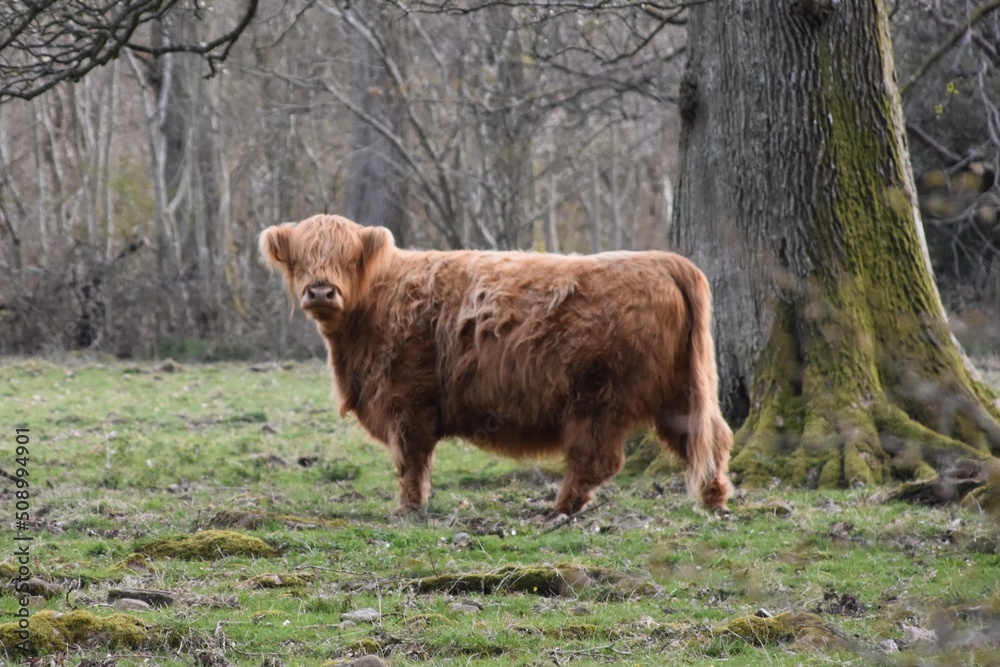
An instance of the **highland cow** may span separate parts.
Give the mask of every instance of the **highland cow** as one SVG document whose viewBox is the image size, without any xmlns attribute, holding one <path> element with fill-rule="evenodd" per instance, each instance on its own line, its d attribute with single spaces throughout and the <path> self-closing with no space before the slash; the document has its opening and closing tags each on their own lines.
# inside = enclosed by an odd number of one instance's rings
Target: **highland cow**
<svg viewBox="0 0 1000 667">
<path fill-rule="evenodd" d="M 554 506 L 559 513 L 575 514 L 591 500 L 595 489 L 622 469 L 626 434 L 640 425 L 653 425 L 662 444 L 685 464 L 688 489 L 710 508 L 724 510 L 733 489 L 726 472 L 733 435 L 719 412 L 708 280 L 684 257 L 664 252 L 612 252 L 583 257 L 521 252 L 399 250 L 387 228 L 361 226 L 339 216 L 318 215 L 301 222 L 269 227 L 260 234 L 260 250 L 270 268 L 281 269 L 289 292 L 313 321 L 326 342 L 341 414 L 353 413 L 368 432 L 387 446 L 399 473 L 400 514 L 424 505 L 428 500 L 432 459 L 437 442 L 453 435 L 486 450 L 511 456 L 562 455 L 566 472 Z"/>
</svg>

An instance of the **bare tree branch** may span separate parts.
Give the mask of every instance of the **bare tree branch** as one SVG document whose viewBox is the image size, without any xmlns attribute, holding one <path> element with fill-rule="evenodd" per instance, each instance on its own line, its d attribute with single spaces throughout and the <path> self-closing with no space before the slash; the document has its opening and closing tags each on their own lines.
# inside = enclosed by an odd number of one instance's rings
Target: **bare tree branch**
<svg viewBox="0 0 1000 667">
<path fill-rule="evenodd" d="M 994 10 L 1000 9 L 1000 0 L 991 0 L 971 11 L 967 20 L 958 26 L 946 37 L 944 41 L 921 62 L 910 76 L 900 87 L 899 91 L 901 96 L 905 95 L 910 88 L 926 73 L 929 68 L 948 52 L 955 43 L 968 34 L 968 32 L 976 23 Z"/>
<path fill-rule="evenodd" d="M 661 12 L 672 12 L 715 0 L 681 0 L 674 2 L 637 2 L 633 0 L 597 0 L 590 2 L 575 0 L 549 0 L 543 4 L 533 0 L 414 0 L 410 2 L 403 0 L 389 0 L 405 11 L 428 13 L 443 13 L 455 15 L 464 15 L 499 7 L 504 8 L 517 8 L 542 9 L 549 16 L 572 12 L 598 12 L 611 10 L 640 8 L 644 12 L 655 14 L 659 17 Z"/>
<path fill-rule="evenodd" d="M 153 56 L 176 52 L 192 53 L 204 56 L 212 76 L 226 58 L 233 45 L 255 16 L 259 0 L 245 0 L 246 8 L 234 27 L 216 38 L 195 43 L 151 45 L 137 34 L 143 26 L 166 19 L 172 12 L 191 11 L 199 20 L 204 10 L 196 0 L 8 0 L 0 6 L 0 103 L 14 98 L 31 99 L 47 91 L 62 81 L 77 81 L 92 70 L 118 57 L 124 47 Z"/>
<path fill-rule="evenodd" d="M 936 152 L 942 158 L 952 163 L 956 163 L 962 160 L 962 157 L 938 141 L 919 126 L 914 123 L 907 123 L 906 128 L 913 137 L 917 139 Z"/>
</svg>

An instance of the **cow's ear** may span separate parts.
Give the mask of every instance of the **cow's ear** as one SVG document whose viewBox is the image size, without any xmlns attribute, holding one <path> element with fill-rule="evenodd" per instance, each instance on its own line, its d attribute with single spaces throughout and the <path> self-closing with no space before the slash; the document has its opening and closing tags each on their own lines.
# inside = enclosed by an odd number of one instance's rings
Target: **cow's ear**
<svg viewBox="0 0 1000 667">
<path fill-rule="evenodd" d="M 282 225 L 269 227 L 262 231 L 259 237 L 259 246 L 261 254 L 269 268 L 274 269 L 280 268 L 289 269 L 289 260 L 290 238 L 293 224 L 286 223 Z"/>
<path fill-rule="evenodd" d="M 390 231 L 383 227 L 364 227 L 361 232 L 362 248 L 362 265 L 366 271 L 379 264 L 389 253 L 394 246 L 394 240 Z"/>
</svg>

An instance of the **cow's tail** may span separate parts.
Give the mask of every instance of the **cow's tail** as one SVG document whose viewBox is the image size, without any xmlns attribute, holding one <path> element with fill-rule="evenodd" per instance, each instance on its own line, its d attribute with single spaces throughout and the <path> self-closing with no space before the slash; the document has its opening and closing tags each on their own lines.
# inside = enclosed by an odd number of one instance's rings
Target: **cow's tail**
<svg viewBox="0 0 1000 667">
<path fill-rule="evenodd" d="M 718 379 L 714 345 L 711 329 L 711 295 L 708 281 L 700 270 L 693 268 L 691 278 L 685 285 L 688 290 L 685 294 L 691 316 L 689 348 L 690 362 L 689 411 L 688 416 L 686 457 L 687 461 L 686 480 L 689 492 L 700 499 L 708 508 L 724 510 L 733 489 L 728 476 L 728 463 L 733 434 L 722 416 L 718 399 Z"/>
</svg>

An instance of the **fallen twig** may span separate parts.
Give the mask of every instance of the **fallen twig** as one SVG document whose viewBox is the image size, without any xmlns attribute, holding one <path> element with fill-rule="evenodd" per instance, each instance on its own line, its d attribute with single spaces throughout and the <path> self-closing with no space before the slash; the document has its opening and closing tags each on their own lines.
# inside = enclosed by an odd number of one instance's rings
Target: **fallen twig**
<svg viewBox="0 0 1000 667">
<path fill-rule="evenodd" d="M 575 520 L 577 518 L 602 507 L 608 503 L 608 499 L 603 501 L 589 505 L 583 509 L 571 515 L 564 515 L 562 519 L 557 519 L 555 523 L 538 534 L 539 535 L 545 535 L 559 529 Z"/>
</svg>

